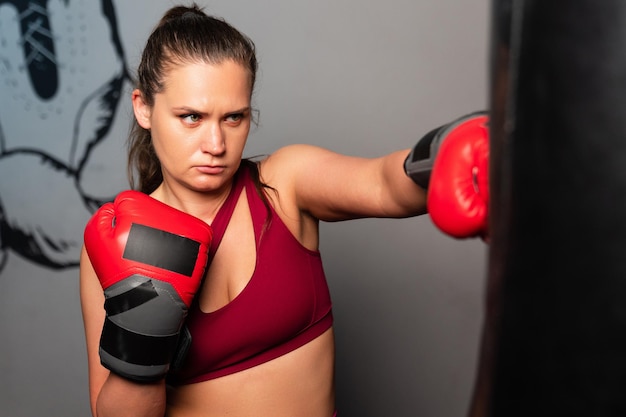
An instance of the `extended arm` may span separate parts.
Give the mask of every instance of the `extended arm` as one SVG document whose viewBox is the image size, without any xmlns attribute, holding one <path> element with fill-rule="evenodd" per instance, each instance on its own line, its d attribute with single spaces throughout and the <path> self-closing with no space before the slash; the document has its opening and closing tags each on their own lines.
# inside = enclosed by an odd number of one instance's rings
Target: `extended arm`
<svg viewBox="0 0 626 417">
<path fill-rule="evenodd" d="M 322 221 L 337 221 L 369 217 L 385 217 L 402 218 L 426 213 L 426 192 L 404 174 L 403 163 L 409 150 L 398 151 L 378 158 L 366 158 L 342 155 L 329 150 L 309 145 L 291 145 L 277 151 L 264 162 L 263 177 L 271 185 L 275 185 L 280 191 L 281 200 L 293 201 L 298 210 Z"/>
<path fill-rule="evenodd" d="M 276 185 L 282 194 L 281 201 L 293 201 L 300 212 L 320 220 L 335 221 L 366 217 L 409 217 L 429 212 L 433 221 L 443 232 L 458 238 L 485 235 L 487 226 L 488 182 L 488 155 L 489 151 L 487 117 L 484 113 L 474 113 L 432 131 L 419 140 L 415 148 L 402 150 L 378 158 L 365 158 L 343 155 L 311 145 L 292 145 L 279 150 L 265 161 L 263 168 L 264 177 L 271 185 Z"/>
</svg>

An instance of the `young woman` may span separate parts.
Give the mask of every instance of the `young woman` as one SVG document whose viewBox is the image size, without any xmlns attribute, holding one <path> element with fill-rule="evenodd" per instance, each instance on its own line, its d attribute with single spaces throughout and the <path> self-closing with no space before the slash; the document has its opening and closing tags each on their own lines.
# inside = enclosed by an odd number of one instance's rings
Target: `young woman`
<svg viewBox="0 0 626 417">
<path fill-rule="evenodd" d="M 99 212 L 86 230 L 86 249 L 82 251 L 80 275 L 82 305 L 88 351 L 91 406 L 93 416 L 314 417 L 331 417 L 336 413 L 333 388 L 334 350 L 331 303 L 318 249 L 318 221 L 336 221 L 367 217 L 407 217 L 426 213 L 426 192 L 404 172 L 409 149 L 372 159 L 344 156 L 310 145 L 289 145 L 259 161 L 241 160 L 254 113 L 251 104 L 257 67 L 253 42 L 222 20 L 211 17 L 195 6 L 170 8 L 149 38 L 138 71 L 138 85 L 132 96 L 136 125 L 130 140 L 129 164 L 131 180 L 146 199 L 131 197 L 137 219 L 148 217 L 171 233 L 187 224 L 196 231 L 211 226 L 207 242 L 207 268 L 192 273 L 198 281 L 178 314 L 191 335 L 190 349 L 169 349 L 166 361 L 156 375 L 149 375 L 133 363 L 132 356 L 153 356 L 151 344 L 136 341 L 148 321 L 166 319 L 162 309 L 128 307 L 120 314 L 125 320 L 115 321 L 111 299 L 121 294 L 127 303 L 129 291 L 118 289 L 123 284 L 135 290 L 137 275 L 111 270 L 113 265 L 135 262 L 127 253 L 112 260 L 107 234 L 94 227 L 125 228 L 121 202 L 108 210 L 119 210 L 108 217 Z M 140 268 L 140 275 L 154 278 L 159 273 Z M 157 257 L 171 258 L 169 248 Z M 194 258 L 192 265 L 206 264 Z M 135 342 L 119 341 L 127 336 Z M 176 276 L 170 282 L 177 288 Z M 180 295 L 179 289 L 168 294 Z"/>
</svg>

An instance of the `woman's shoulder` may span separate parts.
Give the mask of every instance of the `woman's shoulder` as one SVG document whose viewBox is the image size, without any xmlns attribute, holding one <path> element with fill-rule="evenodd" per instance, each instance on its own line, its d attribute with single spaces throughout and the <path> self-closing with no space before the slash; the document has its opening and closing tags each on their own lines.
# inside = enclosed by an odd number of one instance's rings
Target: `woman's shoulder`
<svg viewBox="0 0 626 417">
<path fill-rule="evenodd" d="M 260 180 L 274 189 L 278 191 L 282 203 L 286 203 L 295 204 L 299 190 L 304 184 L 310 183 L 310 176 L 317 172 L 321 161 L 320 155 L 324 153 L 329 152 L 320 147 L 306 144 L 292 144 L 280 148 L 273 152 L 266 158 L 259 162 L 259 172 Z"/>
<path fill-rule="evenodd" d="M 319 166 L 320 159 L 333 153 L 328 150 L 314 145 L 306 144 L 292 144 L 280 148 L 275 151 L 266 158 L 260 162 L 259 167 L 261 173 L 268 178 L 292 178 L 300 172 L 305 172 L 315 166 Z"/>
<path fill-rule="evenodd" d="M 298 183 L 306 182 L 305 178 L 314 170 L 319 168 L 320 155 L 327 151 L 322 148 L 313 145 L 303 144 L 293 144 L 279 148 L 259 163 L 259 172 L 262 182 L 282 191 L 288 193 L 295 190 Z"/>
<path fill-rule="evenodd" d="M 296 144 L 292 144 L 281 147 L 268 156 L 264 161 L 269 161 L 283 163 L 299 163 L 303 159 L 319 153 L 330 152 L 327 150 L 315 145 L 300 143 Z"/>
<path fill-rule="evenodd" d="M 267 193 L 273 207 L 283 222 L 300 243 L 310 249 L 317 249 L 317 230 L 316 221 L 308 215 L 306 207 L 301 207 L 300 202 L 301 189 L 309 180 L 302 174 L 308 170 L 312 170 L 318 153 L 324 149 L 311 145 L 301 144 L 295 144 L 280 148 L 259 163 L 259 176 L 261 181 L 276 191 Z"/>
</svg>

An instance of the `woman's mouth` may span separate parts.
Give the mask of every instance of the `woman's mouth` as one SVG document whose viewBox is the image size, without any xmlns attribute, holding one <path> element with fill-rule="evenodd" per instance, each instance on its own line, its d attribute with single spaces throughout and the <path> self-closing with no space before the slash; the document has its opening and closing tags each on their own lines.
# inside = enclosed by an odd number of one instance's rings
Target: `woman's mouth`
<svg viewBox="0 0 626 417">
<path fill-rule="evenodd" d="M 225 167 L 221 165 L 200 165 L 202 166 L 197 166 L 196 169 L 200 172 L 204 174 L 211 175 L 217 175 L 223 173 L 225 169 Z"/>
</svg>

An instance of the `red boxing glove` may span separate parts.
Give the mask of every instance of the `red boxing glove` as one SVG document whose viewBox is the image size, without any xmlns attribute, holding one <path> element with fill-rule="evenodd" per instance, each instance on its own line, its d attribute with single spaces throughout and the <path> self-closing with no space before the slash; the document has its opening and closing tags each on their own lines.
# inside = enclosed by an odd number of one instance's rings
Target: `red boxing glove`
<svg viewBox="0 0 626 417">
<path fill-rule="evenodd" d="M 113 372 L 130 379 L 141 381 L 155 381 L 165 376 L 178 346 L 179 335 L 189 307 L 205 273 L 212 234 L 210 226 L 201 220 L 158 201 L 147 195 L 136 191 L 124 191 L 117 196 L 114 202 L 103 205 L 92 217 L 86 226 L 84 235 L 85 247 L 105 294 L 106 318 L 100 342 L 100 356 L 102 364 Z"/>
<path fill-rule="evenodd" d="M 489 145 L 488 116 L 484 113 L 474 113 L 443 127 L 438 134 L 441 138 L 430 176 L 427 205 L 428 211 L 434 224 L 445 233 L 457 238 L 480 237 L 487 240 L 488 234 L 489 171 Z"/>
</svg>

